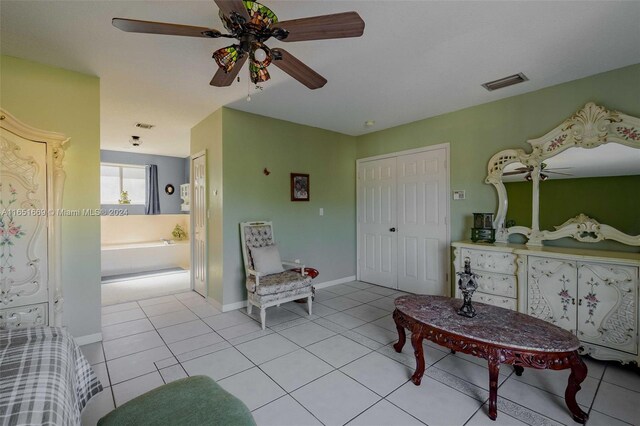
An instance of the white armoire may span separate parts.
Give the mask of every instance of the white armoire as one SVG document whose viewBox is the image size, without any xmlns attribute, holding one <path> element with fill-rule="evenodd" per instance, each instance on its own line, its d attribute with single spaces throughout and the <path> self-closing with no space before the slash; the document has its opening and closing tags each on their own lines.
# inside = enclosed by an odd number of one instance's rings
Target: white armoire
<svg viewBox="0 0 640 426">
<path fill-rule="evenodd" d="M 455 272 L 463 271 L 465 260 L 469 260 L 473 272 L 477 274 L 478 287 L 474 300 L 516 310 L 553 323 L 574 333 L 581 341 L 581 352 L 599 359 L 640 363 L 640 249 L 640 235 L 627 234 L 581 212 L 550 230 L 540 228 L 540 205 L 557 206 L 548 199 L 540 199 L 546 180 L 552 178 L 554 171 L 565 179 L 570 174 L 574 178 L 640 175 L 640 119 L 589 103 L 544 136 L 530 141 L 532 153 L 517 149 L 504 150 L 494 155 L 489 162 L 486 182 L 497 187 L 499 205 L 495 221 L 496 243 L 453 242 Z M 518 185 L 531 185 L 531 226 L 507 226 L 509 199 L 504 182 L 519 179 Z M 592 249 L 593 243 L 611 240 L 629 247 L 629 251 Z M 640 187 L 625 188 L 624 196 L 640 202 Z M 577 240 L 579 245 L 566 240 L 564 247 L 544 243 L 563 238 Z M 509 243 L 509 237 L 515 234 L 525 237 L 526 244 Z M 636 229 L 640 221 L 638 210 L 631 212 L 637 218 Z M 603 203 L 592 196 L 591 203 Z"/>
<path fill-rule="evenodd" d="M 64 146 L 69 139 L 58 133 L 43 131 L 22 123 L 6 111 L 0 110 L 0 329 L 44 325 L 61 326 L 63 301 L 60 264 L 60 220 L 65 173 L 63 169 Z"/>
</svg>

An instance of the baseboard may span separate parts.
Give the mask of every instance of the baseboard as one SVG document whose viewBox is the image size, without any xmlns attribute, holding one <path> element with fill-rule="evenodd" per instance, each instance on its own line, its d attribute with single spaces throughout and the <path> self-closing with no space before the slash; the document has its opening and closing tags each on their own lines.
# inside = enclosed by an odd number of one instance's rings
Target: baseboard
<svg viewBox="0 0 640 426">
<path fill-rule="evenodd" d="M 354 281 L 356 280 L 356 276 L 354 275 L 355 276 L 350 276 L 337 279 L 316 284 L 314 282 L 313 286 L 317 289 L 320 289 L 336 285 Z"/>
<path fill-rule="evenodd" d="M 218 301 L 210 297 L 207 298 L 214 307 L 219 310 L 223 312 L 227 312 L 243 308 L 247 306 L 247 300 L 245 300 L 238 302 L 227 304 L 222 304 Z"/>
<path fill-rule="evenodd" d="M 223 307 L 221 303 L 211 297 L 206 297 L 207 300 L 217 309 L 221 311 L 222 311 L 222 307 Z"/>
<path fill-rule="evenodd" d="M 98 333 L 76 337 L 74 337 L 74 339 L 78 346 L 81 346 L 93 343 L 102 341 L 103 339 L 102 332 Z"/>
<path fill-rule="evenodd" d="M 247 300 L 242 301 L 228 304 L 222 305 L 222 312 L 226 312 L 235 310 L 243 308 L 247 306 Z"/>
</svg>

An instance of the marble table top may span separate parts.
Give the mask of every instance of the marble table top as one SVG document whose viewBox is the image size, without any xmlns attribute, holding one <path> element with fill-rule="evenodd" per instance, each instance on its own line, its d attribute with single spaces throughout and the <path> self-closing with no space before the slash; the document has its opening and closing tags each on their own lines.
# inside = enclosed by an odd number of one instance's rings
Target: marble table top
<svg viewBox="0 0 640 426">
<path fill-rule="evenodd" d="M 440 296 L 408 295 L 395 298 L 396 309 L 419 322 L 446 332 L 499 346 L 522 350 L 552 352 L 567 352 L 577 350 L 580 344 L 576 336 L 570 332 L 540 319 L 524 314 L 503 308 L 472 301 L 477 313 L 473 319 L 456 314 L 462 304 L 463 300 Z"/>
</svg>

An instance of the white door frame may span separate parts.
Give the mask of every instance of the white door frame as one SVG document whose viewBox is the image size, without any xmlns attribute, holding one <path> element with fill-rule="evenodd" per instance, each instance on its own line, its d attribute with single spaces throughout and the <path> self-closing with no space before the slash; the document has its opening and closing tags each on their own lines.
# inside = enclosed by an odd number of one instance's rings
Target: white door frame
<svg viewBox="0 0 640 426">
<path fill-rule="evenodd" d="M 206 149 L 191 155 L 189 161 L 190 168 L 189 173 L 190 185 L 189 189 L 190 205 L 190 230 L 191 234 L 190 243 L 190 289 L 195 292 L 194 273 L 194 246 L 195 242 L 194 223 L 194 212 L 195 210 L 193 201 L 195 200 L 194 193 L 194 184 L 193 173 L 194 169 L 193 164 L 194 160 L 200 157 L 205 157 L 205 164 L 206 176 L 208 176 L 207 159 L 207 154 Z M 208 282 L 209 275 L 208 272 L 209 236 L 208 231 L 209 225 L 208 220 L 209 216 L 208 201 L 208 184 L 205 193 L 206 216 L 205 227 L 205 259 L 208 260 L 204 270 L 205 278 L 205 298 L 208 297 L 209 280 Z M 205 181 L 207 180 L 205 176 Z"/>
<path fill-rule="evenodd" d="M 447 195 L 446 208 L 446 247 L 450 248 L 446 251 L 447 269 L 445 269 L 446 285 L 446 292 L 450 297 L 451 289 L 451 278 L 450 274 L 451 266 L 451 254 L 450 245 L 451 247 L 450 212 L 451 193 L 450 184 L 450 143 L 444 143 L 407 150 L 388 153 L 380 155 L 362 158 L 356 160 L 356 180 L 359 172 L 361 163 L 388 158 L 414 154 L 441 149 L 445 149 L 447 174 L 446 172 L 446 185 L 445 190 Z M 356 265 L 356 278 L 360 281 L 360 242 L 361 238 L 360 229 L 360 225 L 358 224 L 359 210 L 358 200 L 360 199 L 360 191 L 358 183 L 356 181 L 356 215 L 357 237 L 357 243 L 356 248 L 357 252 Z"/>
</svg>

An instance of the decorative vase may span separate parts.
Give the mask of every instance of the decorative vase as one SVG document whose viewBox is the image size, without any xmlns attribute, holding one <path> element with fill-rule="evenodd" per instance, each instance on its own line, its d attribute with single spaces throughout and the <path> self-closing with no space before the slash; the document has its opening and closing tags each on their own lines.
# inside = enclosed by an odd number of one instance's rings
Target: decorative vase
<svg viewBox="0 0 640 426">
<path fill-rule="evenodd" d="M 477 275 L 471 272 L 469 258 L 465 258 L 464 271 L 456 273 L 459 277 L 458 286 L 463 295 L 463 304 L 458 311 L 459 315 L 471 318 L 475 317 L 476 313 L 475 308 L 473 307 L 471 302 L 472 296 L 478 286 L 476 281 Z"/>
</svg>

